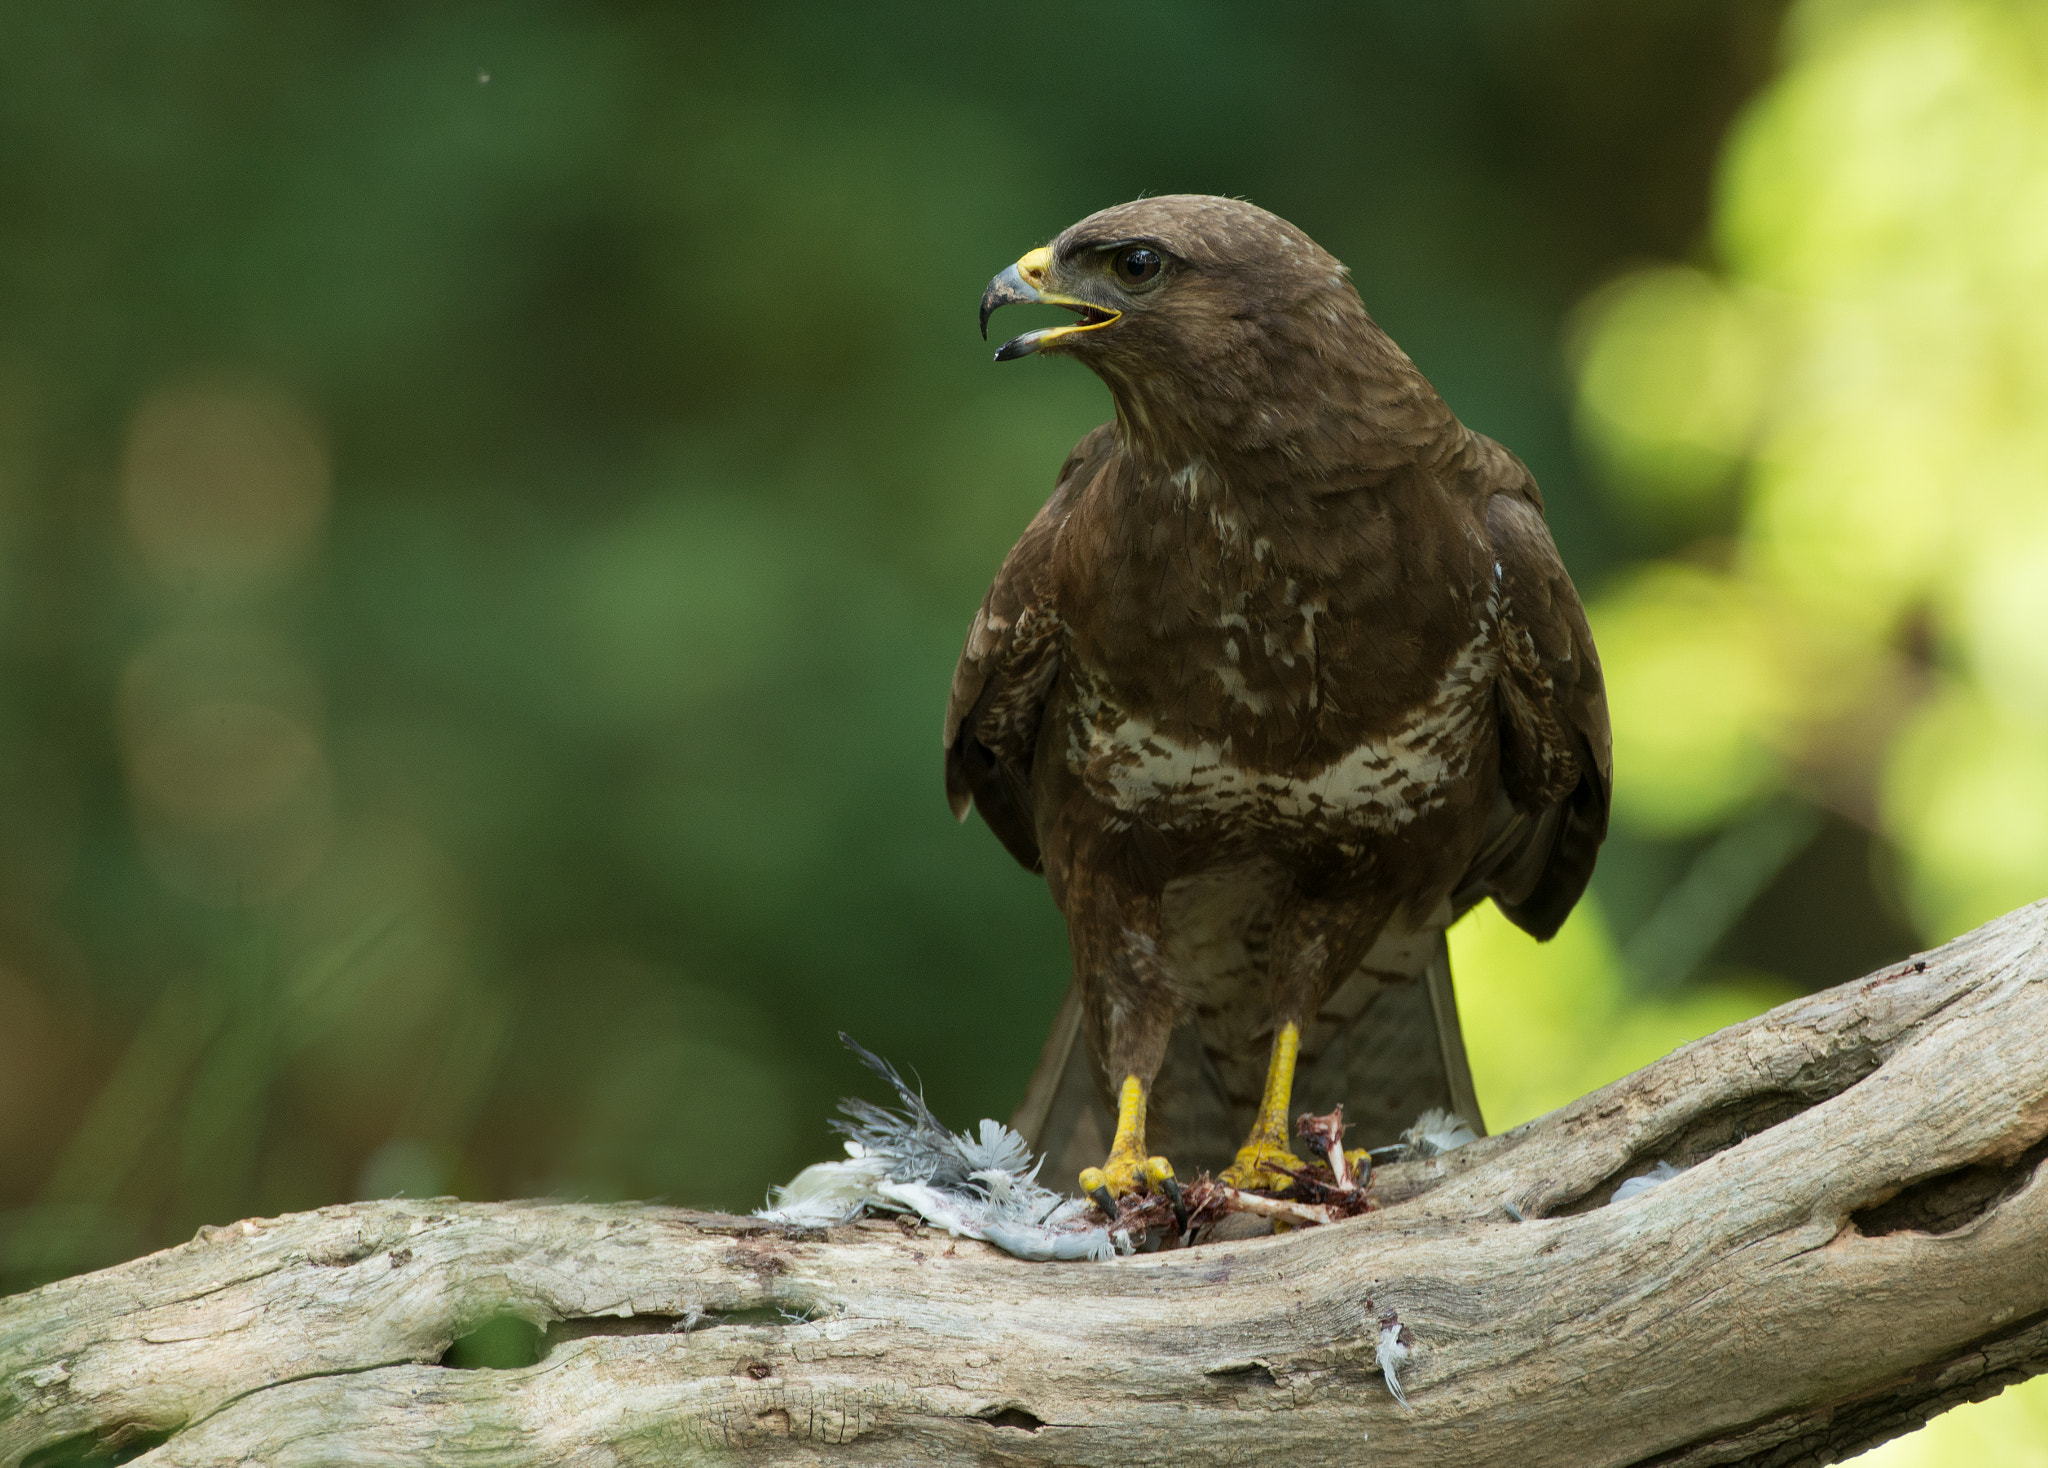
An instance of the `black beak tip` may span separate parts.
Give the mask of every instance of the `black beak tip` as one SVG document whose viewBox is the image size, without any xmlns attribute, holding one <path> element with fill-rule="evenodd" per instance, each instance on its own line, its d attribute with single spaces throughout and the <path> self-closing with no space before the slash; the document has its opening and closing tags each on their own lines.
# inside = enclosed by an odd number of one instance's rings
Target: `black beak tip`
<svg viewBox="0 0 2048 1468">
<path fill-rule="evenodd" d="M 987 340 L 987 326 L 990 316 L 1002 305 L 1039 300 L 1039 291 L 1024 279 L 1016 266 L 1012 265 L 995 277 L 986 289 L 980 303 L 980 328 L 983 339 Z M 999 353 L 998 360 L 1005 360 Z"/>
</svg>

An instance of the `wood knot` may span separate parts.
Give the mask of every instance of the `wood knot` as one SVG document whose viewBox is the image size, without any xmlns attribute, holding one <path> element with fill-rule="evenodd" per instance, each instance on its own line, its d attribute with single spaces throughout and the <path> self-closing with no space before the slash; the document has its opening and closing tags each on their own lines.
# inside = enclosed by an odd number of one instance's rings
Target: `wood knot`
<svg viewBox="0 0 2048 1468">
<path fill-rule="evenodd" d="M 754 1415 L 755 1429 L 779 1436 L 788 1436 L 791 1430 L 791 1415 L 786 1409 L 776 1407 L 759 1412 Z"/>
<path fill-rule="evenodd" d="M 1009 1403 L 990 1408 L 979 1414 L 981 1420 L 994 1427 L 1008 1428 L 1034 1434 L 1046 1425 L 1043 1419 L 1022 1404 Z"/>
</svg>

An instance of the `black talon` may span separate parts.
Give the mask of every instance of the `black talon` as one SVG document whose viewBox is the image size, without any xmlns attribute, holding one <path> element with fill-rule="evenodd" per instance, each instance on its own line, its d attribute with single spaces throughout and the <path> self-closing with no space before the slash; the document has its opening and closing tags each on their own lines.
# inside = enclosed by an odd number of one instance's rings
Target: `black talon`
<svg viewBox="0 0 2048 1468">
<path fill-rule="evenodd" d="M 1159 1180 L 1171 1204 L 1176 1218 L 1178 1231 L 1184 1237 L 1187 1231 L 1189 1215 L 1182 1188 L 1175 1176 L 1170 1174 Z"/>
<path fill-rule="evenodd" d="M 1118 1207 L 1108 1188 L 1105 1184 L 1090 1190 L 1089 1195 L 1099 1209 L 1113 1222 L 1118 1216 Z"/>
</svg>

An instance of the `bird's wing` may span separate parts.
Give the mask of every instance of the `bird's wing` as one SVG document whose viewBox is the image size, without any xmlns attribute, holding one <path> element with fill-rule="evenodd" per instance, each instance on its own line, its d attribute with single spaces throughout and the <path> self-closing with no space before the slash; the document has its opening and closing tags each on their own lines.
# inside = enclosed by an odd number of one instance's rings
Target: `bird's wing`
<svg viewBox="0 0 2048 1468">
<path fill-rule="evenodd" d="M 1052 495 L 1004 561 L 973 620 L 953 680 L 945 718 L 945 781 L 951 809 L 960 820 L 975 808 L 1013 856 L 1030 870 L 1042 869 L 1030 791 L 1031 765 L 1043 711 L 1060 666 L 1060 620 L 1051 585 L 1053 553 L 1073 500 L 1110 450 L 1108 425 L 1086 435 L 1064 464 Z"/>
<path fill-rule="evenodd" d="M 1541 940 L 1553 936 L 1585 890 L 1607 828 L 1612 781 L 1611 736 L 1602 673 L 1582 604 L 1549 534 L 1535 482 L 1518 458 L 1477 434 L 1467 473 L 1477 476 L 1483 497 L 1485 530 L 1495 560 L 1503 660 L 1497 685 L 1502 789 L 1484 845 L 1460 887 L 1459 909 L 1489 895 L 1513 922 Z"/>
</svg>

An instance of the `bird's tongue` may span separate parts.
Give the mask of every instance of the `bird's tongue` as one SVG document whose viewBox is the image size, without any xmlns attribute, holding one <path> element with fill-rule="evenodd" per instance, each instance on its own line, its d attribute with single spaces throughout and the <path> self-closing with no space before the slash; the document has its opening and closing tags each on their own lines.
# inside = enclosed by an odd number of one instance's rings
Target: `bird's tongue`
<svg viewBox="0 0 2048 1468">
<path fill-rule="evenodd" d="M 1067 328 L 1058 326 L 1033 330 L 1005 342 L 995 353 L 995 360 L 999 362 L 1018 359 L 1035 353 L 1045 340 Z"/>
</svg>

